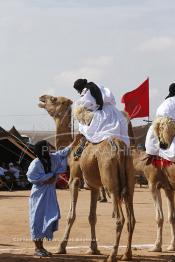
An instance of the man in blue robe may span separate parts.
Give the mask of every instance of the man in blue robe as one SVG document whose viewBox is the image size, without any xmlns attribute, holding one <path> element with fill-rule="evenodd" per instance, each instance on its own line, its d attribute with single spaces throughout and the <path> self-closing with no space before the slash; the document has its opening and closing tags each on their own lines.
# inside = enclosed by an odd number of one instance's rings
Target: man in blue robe
<svg viewBox="0 0 175 262">
<path fill-rule="evenodd" d="M 43 246 L 43 239 L 45 238 L 52 241 L 53 236 L 53 232 L 58 229 L 58 222 L 60 218 L 60 212 L 59 205 L 57 201 L 55 182 L 56 182 L 56 175 L 65 172 L 67 169 L 67 156 L 72 146 L 73 145 L 68 146 L 63 150 L 58 151 L 55 153 L 49 153 L 49 147 L 47 141 L 44 140 L 37 143 L 34 150 L 37 158 L 32 161 L 28 169 L 27 175 L 28 181 L 33 184 L 29 201 L 29 216 L 31 237 L 34 242 L 35 246 L 35 255 L 42 257 L 51 256 L 52 254 L 46 250 Z"/>
</svg>

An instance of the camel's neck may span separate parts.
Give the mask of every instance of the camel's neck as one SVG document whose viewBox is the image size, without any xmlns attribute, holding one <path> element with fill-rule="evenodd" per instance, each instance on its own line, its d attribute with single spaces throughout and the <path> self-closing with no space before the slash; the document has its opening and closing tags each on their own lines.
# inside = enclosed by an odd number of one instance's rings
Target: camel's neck
<svg viewBox="0 0 175 262">
<path fill-rule="evenodd" d="M 65 114 L 63 112 L 62 118 L 55 118 L 56 128 L 56 140 L 55 138 L 56 149 L 60 149 L 67 146 L 72 142 L 71 125 L 71 111 Z"/>
</svg>

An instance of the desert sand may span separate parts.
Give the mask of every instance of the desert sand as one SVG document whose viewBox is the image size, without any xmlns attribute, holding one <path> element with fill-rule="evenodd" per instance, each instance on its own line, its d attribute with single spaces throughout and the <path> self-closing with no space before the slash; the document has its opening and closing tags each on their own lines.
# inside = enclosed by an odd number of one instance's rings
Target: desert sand
<svg viewBox="0 0 175 262">
<path fill-rule="evenodd" d="M 34 251 L 33 244 L 30 239 L 28 220 L 28 199 L 31 191 L 13 191 L 15 192 L 0 191 L 0 262 L 35 262 L 40 260 L 33 256 Z M 112 209 L 111 200 L 109 199 L 108 203 L 98 203 L 97 215 L 98 219 L 96 228 L 99 248 L 103 255 L 90 257 L 85 255 L 89 245 L 90 233 L 88 221 L 89 203 L 89 191 L 81 190 L 79 193 L 79 197 L 77 209 L 77 217 L 71 233 L 67 255 L 58 255 L 54 254 L 52 258 L 43 259 L 44 262 L 69 261 L 105 261 L 107 256 L 110 252 L 111 247 L 113 243 L 115 234 L 115 219 L 112 219 Z M 162 253 L 155 253 L 149 252 L 149 248 L 153 245 L 156 235 L 155 213 L 153 203 L 148 188 L 135 188 L 134 204 L 136 220 L 137 221 L 133 239 L 133 261 L 166 261 L 175 254 L 166 251 L 166 248 L 171 241 L 170 230 L 167 219 L 167 210 L 165 196 L 163 199 L 165 219 L 163 237 L 163 242 L 164 244 Z M 61 212 L 61 217 L 59 229 L 55 234 L 55 239 L 51 242 L 45 242 L 45 247 L 51 252 L 56 253 L 58 248 L 59 242 L 63 234 L 66 222 L 67 213 L 69 209 L 69 202 L 70 198 L 68 190 L 57 190 L 58 199 L 60 204 Z M 118 258 L 124 251 L 124 247 L 126 246 L 127 234 L 126 226 L 125 224 L 120 243 L 119 254 Z"/>
</svg>

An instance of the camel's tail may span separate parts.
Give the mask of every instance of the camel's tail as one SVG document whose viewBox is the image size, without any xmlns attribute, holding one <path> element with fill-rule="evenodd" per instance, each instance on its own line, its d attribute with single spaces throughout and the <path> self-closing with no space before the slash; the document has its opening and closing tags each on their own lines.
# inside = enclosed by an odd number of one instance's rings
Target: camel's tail
<svg viewBox="0 0 175 262">
<path fill-rule="evenodd" d="M 127 119 L 128 123 L 128 135 L 130 139 L 130 146 L 135 146 L 136 144 L 135 137 L 132 124 L 128 114 L 126 111 L 121 111 L 125 118 Z"/>
<path fill-rule="evenodd" d="M 117 162 L 118 162 L 117 165 L 118 168 L 117 173 L 120 186 L 120 196 L 121 200 L 125 198 L 127 194 L 127 178 L 126 173 L 127 157 L 126 159 L 127 152 L 127 148 L 126 144 L 122 141 L 118 139 L 114 138 L 113 140 L 112 138 L 112 144 L 116 146 Z"/>
</svg>

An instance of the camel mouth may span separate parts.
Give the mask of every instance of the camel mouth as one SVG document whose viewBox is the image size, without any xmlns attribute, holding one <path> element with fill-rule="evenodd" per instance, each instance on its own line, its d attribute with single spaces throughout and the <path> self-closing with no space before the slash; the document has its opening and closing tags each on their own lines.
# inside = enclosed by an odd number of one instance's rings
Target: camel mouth
<svg viewBox="0 0 175 262">
<path fill-rule="evenodd" d="M 38 103 L 38 107 L 43 108 L 45 107 L 45 104 L 43 103 Z"/>
<path fill-rule="evenodd" d="M 46 102 L 44 98 L 42 97 L 40 97 L 39 100 L 40 101 L 38 105 L 40 108 L 44 108 L 46 104 Z"/>
</svg>

